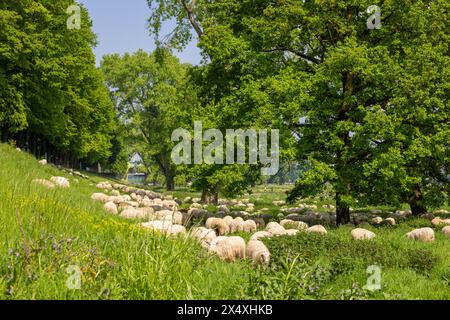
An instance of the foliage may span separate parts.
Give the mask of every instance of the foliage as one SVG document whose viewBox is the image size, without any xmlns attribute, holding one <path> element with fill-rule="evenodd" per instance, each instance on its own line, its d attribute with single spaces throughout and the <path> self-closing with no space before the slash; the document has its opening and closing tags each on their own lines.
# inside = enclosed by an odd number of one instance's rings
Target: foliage
<svg viewBox="0 0 450 320">
<path fill-rule="evenodd" d="M 0 6 L 0 127 L 4 141 L 10 136 L 18 141 L 21 147 L 25 147 L 43 156 L 44 152 L 69 154 L 90 163 L 106 160 L 110 156 L 111 136 L 114 129 L 114 110 L 107 93 L 101 73 L 95 68 L 95 57 L 92 50 L 96 43 L 96 38 L 92 31 L 92 24 L 86 10 L 82 7 L 81 16 L 82 21 L 80 29 L 68 29 L 66 22 L 69 17 L 66 12 L 67 8 L 75 3 L 73 0 L 49 1 L 20 0 L 22 1 L 2 1 Z"/>
<path fill-rule="evenodd" d="M 101 67 L 110 89 L 110 95 L 120 115 L 120 119 L 128 131 L 128 140 L 134 150 L 140 154 L 149 169 L 152 164 L 157 164 L 161 172 L 165 176 L 168 189 L 173 189 L 176 172 L 176 167 L 171 160 L 171 152 L 174 144 L 171 140 L 172 132 L 178 128 L 182 128 L 189 118 L 191 111 L 196 105 L 196 96 L 188 76 L 188 66 L 183 64 L 168 51 L 160 49 L 150 54 L 140 50 L 133 54 L 126 54 L 122 57 L 117 54 L 103 56 Z"/>
</svg>

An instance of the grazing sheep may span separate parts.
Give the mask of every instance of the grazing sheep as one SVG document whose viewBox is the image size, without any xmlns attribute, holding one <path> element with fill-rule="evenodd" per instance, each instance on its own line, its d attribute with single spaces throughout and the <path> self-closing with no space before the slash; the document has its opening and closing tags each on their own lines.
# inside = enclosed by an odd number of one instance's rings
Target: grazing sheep
<svg viewBox="0 0 450 320">
<path fill-rule="evenodd" d="M 296 229 L 289 229 L 285 231 L 286 235 L 293 236 L 297 234 L 300 230 Z"/>
<path fill-rule="evenodd" d="M 104 203 L 108 202 L 108 196 L 103 193 L 95 193 L 91 195 L 91 199 L 97 201 L 104 202 Z"/>
<path fill-rule="evenodd" d="M 445 225 L 450 225 L 450 219 L 443 219 L 439 218 L 435 218 L 431 221 L 433 225 L 433 226 L 438 227 L 436 226 Z"/>
<path fill-rule="evenodd" d="M 100 189 L 104 189 L 109 190 L 113 189 L 112 185 L 108 182 L 101 182 L 97 184 L 96 187 Z"/>
<path fill-rule="evenodd" d="M 272 235 L 284 235 L 286 232 L 285 228 L 276 222 L 270 222 L 266 227 L 266 231 L 270 233 Z"/>
<path fill-rule="evenodd" d="M 230 226 L 232 221 L 234 220 L 234 218 L 228 215 L 229 216 L 225 216 L 223 219 L 228 226 Z"/>
<path fill-rule="evenodd" d="M 425 242 L 431 242 L 435 240 L 435 235 L 433 229 L 429 228 L 419 228 L 421 229 L 416 229 L 406 234 L 406 235 L 409 239 L 414 240 Z"/>
<path fill-rule="evenodd" d="M 353 239 L 358 240 L 369 240 L 375 238 L 375 233 L 372 232 L 368 230 L 361 228 L 356 228 L 351 231 L 351 236 L 352 234 Z"/>
<path fill-rule="evenodd" d="M 388 219 L 387 217 L 384 221 L 386 224 L 391 225 L 396 225 L 396 222 L 394 218 L 390 217 Z"/>
<path fill-rule="evenodd" d="M 271 237 L 272 235 L 272 234 L 266 231 L 259 231 L 255 233 L 251 236 L 250 240 L 259 240 L 261 238 L 267 237 Z"/>
<path fill-rule="evenodd" d="M 39 164 L 44 166 L 48 164 L 46 159 L 45 159 L 38 161 Z"/>
<path fill-rule="evenodd" d="M 251 233 L 256 232 L 257 229 L 256 222 L 252 220 L 245 220 L 243 224 L 243 231 L 246 232 Z"/>
<path fill-rule="evenodd" d="M 321 225 L 316 225 L 311 227 L 306 230 L 308 232 L 312 232 L 322 234 L 327 234 L 327 230 Z"/>
<path fill-rule="evenodd" d="M 265 265 L 269 264 L 270 260 L 270 253 L 268 249 L 264 244 L 264 243 L 258 240 L 250 240 L 247 246 L 246 254 L 248 258 L 252 260 L 254 264 L 260 264 Z"/>
<path fill-rule="evenodd" d="M 107 198 L 107 202 L 114 202 L 115 204 L 119 204 L 123 202 L 124 201 L 122 197 L 120 196 L 110 196 Z"/>
<path fill-rule="evenodd" d="M 146 209 L 149 209 L 147 208 L 137 208 L 139 209 L 133 208 L 127 208 L 120 213 L 120 216 L 127 219 L 142 219 L 140 220 L 155 218 L 154 213 Z"/>
<path fill-rule="evenodd" d="M 67 178 L 61 177 L 52 177 L 50 180 L 55 184 L 60 187 L 63 188 L 68 188 L 70 187 L 70 183 Z"/>
<path fill-rule="evenodd" d="M 112 190 L 111 193 L 112 196 L 120 196 L 120 192 L 116 190 Z"/>
<path fill-rule="evenodd" d="M 296 221 L 288 219 L 285 219 L 280 222 L 280 225 L 287 229 L 287 227 L 294 228 L 300 230 L 305 230 L 308 228 L 308 224 L 302 221 Z"/>
<path fill-rule="evenodd" d="M 378 217 L 373 217 L 375 218 L 371 219 L 371 223 L 374 224 L 378 225 L 379 224 L 383 222 L 383 219 L 382 218 L 377 216 Z"/>
<path fill-rule="evenodd" d="M 130 196 L 128 195 L 122 195 L 123 200 L 126 201 L 131 201 L 132 200 Z"/>
<path fill-rule="evenodd" d="M 238 217 L 234 219 L 233 220 L 230 224 L 229 231 L 230 233 L 243 232 L 244 228 L 244 222 L 242 218 Z"/>
<path fill-rule="evenodd" d="M 115 203 L 113 202 L 107 202 L 104 206 L 105 211 L 114 215 L 117 215 L 118 213 L 118 209 Z"/>
<path fill-rule="evenodd" d="M 166 231 L 167 235 L 172 236 L 182 235 L 186 234 L 186 229 L 184 226 L 176 224 L 174 224 Z"/>
<path fill-rule="evenodd" d="M 36 179 L 31 182 L 33 183 L 38 184 L 43 186 L 49 189 L 53 189 L 55 186 L 51 181 L 44 179 Z"/>
<path fill-rule="evenodd" d="M 170 210 L 158 210 L 160 211 L 156 211 L 155 215 L 157 220 L 163 220 L 167 217 L 170 216 L 170 217 L 172 216 L 174 212 Z"/>
<path fill-rule="evenodd" d="M 178 207 L 178 204 L 173 200 L 163 200 L 162 203 L 163 206 L 166 207 L 173 209 Z"/>
<path fill-rule="evenodd" d="M 450 226 L 445 226 L 442 230 L 442 231 L 444 235 L 445 236 L 450 238 Z"/>
<path fill-rule="evenodd" d="M 167 235 L 170 236 L 174 236 L 182 234 L 186 234 L 186 230 L 184 226 L 172 224 L 170 221 L 152 221 L 145 223 L 141 224 L 141 226 L 152 231 L 162 232 L 162 233 Z"/>
<path fill-rule="evenodd" d="M 196 227 L 191 230 L 191 235 L 199 241 L 204 248 L 209 248 L 211 241 L 215 239 L 216 237 L 216 233 L 212 230 L 202 227 Z"/>
<path fill-rule="evenodd" d="M 244 239 L 240 237 L 235 236 L 233 237 L 218 237 L 212 241 L 210 246 L 209 251 L 219 256 L 223 260 L 233 262 L 237 259 L 245 259 L 246 249 L 246 245 Z"/>
<path fill-rule="evenodd" d="M 227 225 L 224 221 L 224 220 L 220 218 L 216 218 L 212 217 L 213 218 L 208 218 L 205 225 L 207 229 L 210 229 L 215 230 L 216 234 L 220 236 L 226 235 L 229 229 Z"/>
<path fill-rule="evenodd" d="M 147 229 L 148 229 L 156 231 L 165 231 L 172 227 L 172 223 L 169 221 L 164 221 L 154 220 L 156 221 L 145 222 L 147 223 L 142 223 L 141 226 Z"/>
</svg>

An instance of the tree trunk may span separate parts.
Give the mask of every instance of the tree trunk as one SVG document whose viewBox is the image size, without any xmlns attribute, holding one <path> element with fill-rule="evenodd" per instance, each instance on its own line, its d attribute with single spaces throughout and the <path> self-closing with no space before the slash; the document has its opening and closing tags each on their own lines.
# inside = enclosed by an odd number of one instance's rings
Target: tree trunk
<svg viewBox="0 0 450 320">
<path fill-rule="evenodd" d="M 167 174 L 165 178 L 166 178 L 166 185 L 167 191 L 173 191 L 175 190 L 175 186 L 174 177 L 171 173 Z"/>
<path fill-rule="evenodd" d="M 218 199 L 219 201 L 218 192 L 212 192 L 208 190 L 204 190 L 202 191 L 201 202 L 205 204 L 209 204 L 218 205 Z"/>
<path fill-rule="evenodd" d="M 421 191 L 420 185 L 416 185 L 416 189 L 414 190 L 414 194 L 409 200 L 409 202 L 412 213 L 413 216 L 417 216 L 428 213 L 427 212 L 427 210 L 423 202 L 423 195 Z"/>
<path fill-rule="evenodd" d="M 340 194 L 336 192 L 336 223 L 338 226 L 343 224 L 347 224 L 350 223 L 350 211 L 349 207 L 341 202 Z"/>
</svg>

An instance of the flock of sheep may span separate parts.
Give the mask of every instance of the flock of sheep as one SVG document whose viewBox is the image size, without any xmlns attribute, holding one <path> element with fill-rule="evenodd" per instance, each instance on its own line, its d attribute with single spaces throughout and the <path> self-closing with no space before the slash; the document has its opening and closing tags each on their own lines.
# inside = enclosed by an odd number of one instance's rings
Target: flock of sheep
<svg viewBox="0 0 450 320">
<path fill-rule="evenodd" d="M 120 184 L 112 184 L 108 182 L 102 182 L 96 185 L 98 189 L 103 189 L 104 193 L 93 193 L 91 199 L 104 203 L 104 209 L 109 213 L 129 219 L 136 219 L 146 221 L 139 225 L 143 228 L 165 234 L 169 236 L 183 235 L 195 238 L 209 252 L 218 256 L 222 259 L 230 262 L 247 258 L 251 260 L 256 264 L 269 264 L 271 254 L 268 249 L 260 239 L 267 237 L 281 236 L 283 235 L 292 236 L 302 231 L 326 234 L 327 231 L 324 226 L 317 224 L 310 227 L 306 222 L 284 219 L 279 222 L 269 222 L 266 226 L 263 221 L 252 218 L 245 220 L 241 217 L 234 217 L 227 215 L 222 218 L 216 217 L 210 217 L 206 219 L 205 226 L 195 226 L 188 232 L 185 226 L 201 206 L 194 201 L 187 213 L 177 211 L 181 201 L 175 200 L 170 196 L 163 196 L 153 192 Z M 413 230 L 405 235 L 409 239 L 426 242 L 431 242 L 435 240 L 435 234 L 433 228 L 422 228 Z M 53 177 L 49 180 L 43 179 L 36 179 L 32 182 L 51 189 L 56 187 L 69 188 L 70 184 L 69 179 L 62 177 Z M 369 240 L 376 237 L 375 233 L 362 228 L 356 228 L 351 231 L 352 237 L 356 240 Z M 431 223 L 436 227 L 443 226 L 442 232 L 446 237 L 450 237 L 450 219 L 432 218 Z M 384 219 L 375 216 L 370 222 L 376 225 L 382 224 L 395 225 L 395 219 L 391 217 Z M 228 236 L 239 232 L 252 233 L 248 244 L 241 236 Z M 264 229 L 264 231 L 258 231 L 258 227 Z M 41 161 L 42 166 L 47 164 Z"/>
</svg>

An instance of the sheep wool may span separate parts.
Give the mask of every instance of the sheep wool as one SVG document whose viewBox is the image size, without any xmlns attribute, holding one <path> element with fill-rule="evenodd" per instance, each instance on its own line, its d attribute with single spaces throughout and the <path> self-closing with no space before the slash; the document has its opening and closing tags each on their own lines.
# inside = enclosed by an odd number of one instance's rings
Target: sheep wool
<svg viewBox="0 0 450 320">
<path fill-rule="evenodd" d="M 196 227 L 191 230 L 191 235 L 199 241 L 200 241 L 202 245 L 209 246 L 212 240 L 214 240 L 216 237 L 214 230 L 211 230 L 204 227 Z"/>
<path fill-rule="evenodd" d="M 235 260 L 240 259 L 245 259 L 246 253 L 246 247 L 245 240 L 240 237 L 235 236 L 231 237 L 226 237 L 218 240 L 215 240 L 222 237 L 219 237 L 213 240 L 210 247 L 210 251 L 218 256 L 223 260 L 231 262 L 237 261 Z"/>
<path fill-rule="evenodd" d="M 105 203 L 109 201 L 106 200 L 108 200 L 108 196 L 103 193 L 95 193 L 91 195 L 91 199 L 96 201 L 105 202 Z"/>
<path fill-rule="evenodd" d="M 445 226 L 442 230 L 442 231 L 444 235 L 445 236 L 449 238 L 450 238 L 450 226 Z"/>
<path fill-rule="evenodd" d="M 229 228 L 230 232 L 231 233 L 242 232 L 244 229 L 244 223 L 242 218 L 238 217 L 239 218 L 235 218 L 231 223 Z"/>
<path fill-rule="evenodd" d="M 252 260 L 254 264 L 258 264 L 267 265 L 270 261 L 270 253 L 268 249 L 264 244 L 264 243 L 258 240 L 250 240 L 247 246 L 246 253 L 248 258 Z"/>
<path fill-rule="evenodd" d="M 114 215 L 117 215 L 118 213 L 118 209 L 115 203 L 113 202 L 107 202 L 104 206 L 105 211 Z"/>
<path fill-rule="evenodd" d="M 50 180 L 56 185 L 62 188 L 69 188 L 70 186 L 70 184 L 69 180 L 63 177 L 51 177 L 51 179 Z"/>
<path fill-rule="evenodd" d="M 223 219 L 224 221 L 228 226 L 228 227 L 230 226 L 232 221 L 234 220 L 233 217 L 229 216 L 225 216 Z"/>
<path fill-rule="evenodd" d="M 265 231 L 259 231 L 255 233 L 251 236 L 250 240 L 259 240 L 261 238 L 270 237 L 272 236 L 269 232 Z"/>
<path fill-rule="evenodd" d="M 435 218 L 431 221 L 433 225 L 433 226 L 438 227 L 436 226 L 445 225 L 450 225 L 450 219 L 443 219 L 439 218 Z"/>
<path fill-rule="evenodd" d="M 211 217 L 213 218 L 208 218 L 205 225 L 207 229 L 210 229 L 215 230 L 216 234 L 220 236 L 226 235 L 228 231 L 228 227 L 226 223 L 221 218 L 217 218 Z"/>
<path fill-rule="evenodd" d="M 51 181 L 44 179 L 36 179 L 32 181 L 34 184 L 38 184 L 45 187 L 49 189 L 53 189 L 55 186 Z"/>
<path fill-rule="evenodd" d="M 308 232 L 312 232 L 322 234 L 327 234 L 327 230 L 321 225 L 316 225 L 311 227 L 306 230 Z"/>
<path fill-rule="evenodd" d="M 369 240 L 375 238 L 376 234 L 368 230 L 360 228 L 356 228 L 351 231 L 351 236 L 352 234 L 353 239 L 358 240 Z"/>
<path fill-rule="evenodd" d="M 286 235 L 293 236 L 297 234 L 300 230 L 296 229 L 289 229 L 287 230 L 286 231 Z"/>
<path fill-rule="evenodd" d="M 290 228 L 294 228 L 300 230 L 305 230 L 308 228 L 308 224 L 302 221 L 294 221 L 289 219 L 285 219 L 280 222 L 280 225 L 284 227 L 285 228 L 289 227 Z"/>
<path fill-rule="evenodd" d="M 243 224 L 243 231 L 246 232 L 251 233 L 256 232 L 257 229 L 256 222 L 252 220 L 245 220 Z"/>
<path fill-rule="evenodd" d="M 435 235 L 433 229 L 429 228 L 419 228 L 421 229 L 416 229 L 406 234 L 406 235 L 409 239 L 418 241 L 427 242 L 433 242 L 435 239 Z"/>
<path fill-rule="evenodd" d="M 266 227 L 266 231 L 275 236 L 280 235 L 284 235 L 286 232 L 285 228 L 279 224 L 275 222 L 270 222 Z"/>
</svg>

